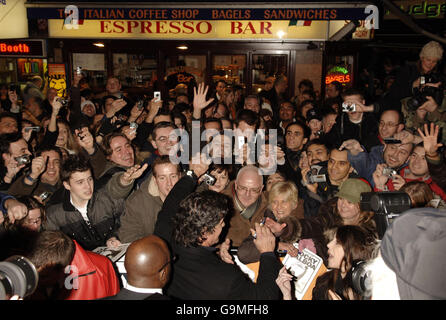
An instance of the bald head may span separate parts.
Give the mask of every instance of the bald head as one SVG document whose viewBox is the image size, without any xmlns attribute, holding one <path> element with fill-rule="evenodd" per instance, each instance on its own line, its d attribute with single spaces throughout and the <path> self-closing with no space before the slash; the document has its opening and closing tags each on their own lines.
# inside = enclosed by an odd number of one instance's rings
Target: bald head
<svg viewBox="0 0 446 320">
<path fill-rule="evenodd" d="M 240 169 L 237 176 L 235 183 L 236 189 L 236 194 L 239 201 L 245 208 L 257 201 L 261 194 L 263 187 L 263 177 L 259 172 L 258 168 L 252 165 L 248 165 Z"/>
<path fill-rule="evenodd" d="M 171 268 L 170 265 L 170 255 L 169 250 L 165 242 L 161 238 L 151 235 L 135 241 L 127 248 L 124 265 L 127 272 L 128 282 L 130 285 L 141 288 L 162 288 L 168 281 Z"/>
<path fill-rule="evenodd" d="M 263 178 L 259 171 L 259 168 L 255 166 L 251 165 L 247 165 L 247 166 L 242 167 L 239 171 L 236 178 L 236 181 L 241 181 L 247 178 L 252 179 L 258 180 L 260 182 L 258 183 L 263 183 Z"/>
</svg>

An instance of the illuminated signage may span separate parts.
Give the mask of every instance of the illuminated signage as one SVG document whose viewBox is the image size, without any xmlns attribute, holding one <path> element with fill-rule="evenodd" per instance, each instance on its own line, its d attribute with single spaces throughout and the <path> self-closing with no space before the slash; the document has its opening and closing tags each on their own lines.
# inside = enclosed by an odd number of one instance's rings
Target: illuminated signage
<svg viewBox="0 0 446 320">
<path fill-rule="evenodd" d="M 340 66 L 335 66 L 329 70 L 325 79 L 325 83 L 328 84 L 334 81 L 337 81 L 343 84 L 350 83 L 351 81 L 351 77 L 347 68 Z"/>
<path fill-rule="evenodd" d="M 348 75 L 330 75 L 326 76 L 325 81 L 326 84 L 329 84 L 334 81 L 337 81 L 341 83 L 350 83 L 351 79 L 350 75 L 346 74 Z"/>
<path fill-rule="evenodd" d="M 0 56 L 4 56 L 13 57 L 11 56 L 20 57 L 45 57 L 46 55 L 45 45 L 43 40 L 0 40 Z"/>
<path fill-rule="evenodd" d="M 105 19 L 112 20 L 289 20 L 317 20 L 321 21 L 340 20 L 364 20 L 368 15 L 361 6 L 338 8 L 315 7 L 283 8 L 211 8 L 124 8 L 89 8 L 79 7 L 77 12 L 79 20 L 101 20 Z M 63 7 L 54 8 L 28 7 L 27 10 L 28 19 L 37 19 L 41 18 L 52 19 L 65 19 L 68 15 Z"/>
<path fill-rule="evenodd" d="M 105 20 L 80 20 L 77 28 L 67 28 L 64 24 L 64 20 L 56 19 L 49 19 L 48 24 L 49 38 L 88 38 L 99 39 L 110 38 L 147 39 L 170 40 L 174 39 L 193 40 L 205 39 L 210 40 L 290 40 L 301 39 L 316 40 L 326 40 L 327 30 L 332 27 L 328 21 L 309 21 L 312 23 L 304 23 L 290 26 L 289 21 L 249 21 L 239 20 L 229 21 L 223 20 L 219 21 L 207 20 Z M 336 32 L 342 25 L 337 29 L 329 32 Z"/>
</svg>

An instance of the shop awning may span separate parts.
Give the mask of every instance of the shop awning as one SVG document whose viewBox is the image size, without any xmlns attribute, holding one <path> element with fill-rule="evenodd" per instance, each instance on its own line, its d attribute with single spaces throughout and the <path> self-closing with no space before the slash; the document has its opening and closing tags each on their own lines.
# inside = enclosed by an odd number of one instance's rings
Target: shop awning
<svg viewBox="0 0 446 320">
<path fill-rule="evenodd" d="M 363 2 L 307 2 L 303 3 L 289 2 L 280 3 L 276 2 L 222 3 L 163 2 L 141 3 L 107 3 L 97 2 L 79 3 L 75 6 L 65 7 L 69 4 L 37 1 L 26 3 L 29 20 L 48 19 L 48 38 L 136 39 L 179 40 L 268 40 L 291 41 L 301 40 L 310 41 L 327 41 L 352 20 L 363 21 L 371 14 L 365 9 L 371 3 Z"/>
<path fill-rule="evenodd" d="M 25 4 L 25 0 L 9 0 L 7 1 L 0 1 L 0 39 L 24 38 L 28 38 L 28 25 L 26 9 Z"/>
</svg>

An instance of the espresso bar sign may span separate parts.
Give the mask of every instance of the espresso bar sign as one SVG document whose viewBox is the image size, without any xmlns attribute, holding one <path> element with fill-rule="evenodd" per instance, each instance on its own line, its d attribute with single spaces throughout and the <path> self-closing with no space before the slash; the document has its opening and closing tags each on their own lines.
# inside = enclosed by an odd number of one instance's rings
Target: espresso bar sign
<svg viewBox="0 0 446 320">
<path fill-rule="evenodd" d="M 46 53 L 44 40 L 0 40 L 0 56 L 5 57 L 45 57 Z"/>
</svg>

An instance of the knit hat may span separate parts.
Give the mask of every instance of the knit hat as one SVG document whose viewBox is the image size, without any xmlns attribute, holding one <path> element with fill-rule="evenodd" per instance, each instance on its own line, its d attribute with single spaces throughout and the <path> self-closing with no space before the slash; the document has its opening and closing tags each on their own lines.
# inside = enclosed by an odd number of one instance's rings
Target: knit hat
<svg viewBox="0 0 446 320">
<path fill-rule="evenodd" d="M 339 191 L 336 195 L 337 197 L 345 199 L 352 203 L 360 203 L 361 193 L 368 192 L 372 191 L 371 187 L 364 181 L 360 179 L 350 178 L 343 182 L 339 187 Z"/>
<path fill-rule="evenodd" d="M 382 240 L 380 249 L 382 258 L 386 264 L 396 275 L 399 294 L 402 300 L 413 299 L 446 299 L 446 278 L 443 273 L 446 268 L 446 211 L 441 209 L 429 208 L 419 208 L 409 210 L 395 219 L 388 228 Z"/>
<path fill-rule="evenodd" d="M 95 105 L 92 101 L 88 100 L 86 100 L 82 102 L 80 106 L 81 108 L 81 112 L 82 112 L 85 106 L 88 105 L 93 105 L 93 107 L 96 114 L 96 109 Z"/>
<path fill-rule="evenodd" d="M 441 45 L 437 42 L 435 41 L 431 41 L 425 45 L 422 49 L 419 55 L 420 57 L 433 58 L 440 60 L 442 57 L 443 53 L 443 49 Z"/>
</svg>

